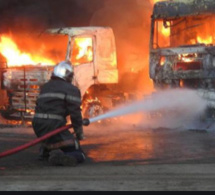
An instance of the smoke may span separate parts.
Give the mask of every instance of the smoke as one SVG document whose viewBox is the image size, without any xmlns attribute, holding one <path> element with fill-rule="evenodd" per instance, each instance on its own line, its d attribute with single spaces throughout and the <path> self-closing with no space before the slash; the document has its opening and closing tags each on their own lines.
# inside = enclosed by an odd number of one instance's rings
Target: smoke
<svg viewBox="0 0 215 195">
<path fill-rule="evenodd" d="M 149 69 L 149 51 L 150 29 L 150 20 L 152 12 L 152 3 L 148 0 L 109 0 L 104 2 L 104 6 L 99 10 L 94 13 L 91 19 L 90 26 L 108 26 L 112 27 L 115 35 L 116 41 L 120 83 L 121 84 L 120 89 L 125 90 L 134 90 L 141 91 L 146 93 L 150 93 L 153 87 L 148 75 Z M 133 75 L 130 74 L 132 71 Z"/>
<path fill-rule="evenodd" d="M 122 120 L 127 124 L 133 124 L 135 123 L 139 126 L 147 128 L 157 128 L 161 127 L 166 128 L 178 128 L 183 129 L 196 128 L 193 126 L 198 124 L 197 122 L 204 113 L 207 107 L 207 102 L 198 95 L 196 91 L 192 90 L 184 89 L 178 89 L 174 90 L 169 90 L 155 93 L 150 97 L 119 108 L 113 111 L 107 113 L 101 116 L 89 120 L 92 122 L 105 119 L 110 118 L 129 115 Z M 137 115 L 131 115 L 135 113 Z"/>
<path fill-rule="evenodd" d="M 60 27 L 73 26 L 84 26 L 89 25 L 89 20 L 94 12 L 102 6 L 102 1 L 98 0 L 90 0 L 90 4 L 88 0 L 45 0 L 41 1 L 35 0 L 10 0 L 6 1 L 4 0 L 0 0 L 0 16 L 1 20 L 0 27 L 0 31 L 5 33 L 5 31 L 21 32 L 32 31 L 39 31 L 44 30 L 44 28 Z"/>
</svg>

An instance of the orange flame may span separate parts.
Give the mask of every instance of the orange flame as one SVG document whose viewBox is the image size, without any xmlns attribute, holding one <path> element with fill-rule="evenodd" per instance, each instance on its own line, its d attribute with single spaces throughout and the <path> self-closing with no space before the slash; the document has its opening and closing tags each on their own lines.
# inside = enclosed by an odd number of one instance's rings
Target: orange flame
<svg viewBox="0 0 215 195">
<path fill-rule="evenodd" d="M 153 5 L 158 2 L 161 1 L 165 1 L 163 0 L 150 0 Z"/>
<path fill-rule="evenodd" d="M 170 35 L 170 28 L 165 28 L 162 24 L 161 32 L 164 36 L 165 37 L 169 37 Z"/>
<path fill-rule="evenodd" d="M 196 53 L 192 54 L 179 54 L 178 59 L 186 63 L 192 62 L 195 61 L 195 60 L 198 56 L 198 54 Z"/>
<path fill-rule="evenodd" d="M 170 40 L 169 39 L 171 32 L 170 28 L 168 26 L 170 26 L 169 22 L 167 22 L 167 28 L 166 26 L 165 28 L 163 21 L 159 21 L 158 24 L 158 29 L 159 35 L 161 39 L 159 40 L 161 45 L 165 46 L 166 47 L 170 44 Z"/>
<path fill-rule="evenodd" d="M 82 63 L 91 62 L 93 59 L 93 45 L 92 38 L 85 38 L 81 37 L 83 38 L 76 38 L 75 41 L 73 51 L 74 49 L 73 58 L 73 63 L 74 65 L 78 65 Z"/>
<path fill-rule="evenodd" d="M 197 39 L 194 39 L 190 40 L 190 43 L 193 44 L 207 44 L 205 45 L 213 44 L 214 43 L 213 38 L 213 36 L 209 36 L 206 38 L 202 38 L 201 36 L 197 36 Z"/>
<path fill-rule="evenodd" d="M 43 57 L 36 55 L 34 55 L 20 51 L 20 50 L 17 45 L 11 37 L 5 35 L 0 37 L 0 52 L 7 60 L 8 67 L 9 66 L 14 66 L 33 65 L 39 65 L 37 64 L 44 65 L 53 65 L 56 63 L 50 59 L 47 59 Z"/>
</svg>

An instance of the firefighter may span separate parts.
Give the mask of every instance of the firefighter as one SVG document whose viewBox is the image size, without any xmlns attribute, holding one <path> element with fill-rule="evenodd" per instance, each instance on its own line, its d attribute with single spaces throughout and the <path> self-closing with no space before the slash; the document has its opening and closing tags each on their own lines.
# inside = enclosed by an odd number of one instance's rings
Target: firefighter
<svg viewBox="0 0 215 195">
<path fill-rule="evenodd" d="M 66 125 L 67 121 L 67 116 L 70 116 L 73 126 L 74 130 L 74 134 L 67 130 L 50 138 L 43 142 L 40 151 L 39 157 L 41 160 L 46 159 L 53 165 L 59 165 L 66 166 L 68 165 L 75 166 L 79 163 L 84 162 L 85 158 L 84 152 L 81 149 L 79 141 L 84 139 L 83 127 L 82 124 L 81 103 L 81 99 L 80 90 L 72 84 L 74 74 L 73 69 L 70 62 L 64 61 L 55 66 L 55 67 L 50 80 L 42 86 L 41 90 L 36 103 L 35 114 L 32 123 L 33 128 L 35 133 L 37 137 L 41 137 L 46 134 L 54 130 Z"/>
</svg>

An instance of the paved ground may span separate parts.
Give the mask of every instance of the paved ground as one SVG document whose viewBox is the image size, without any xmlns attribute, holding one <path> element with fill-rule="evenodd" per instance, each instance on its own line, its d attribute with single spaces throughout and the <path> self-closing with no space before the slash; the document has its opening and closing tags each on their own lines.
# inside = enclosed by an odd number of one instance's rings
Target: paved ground
<svg viewBox="0 0 215 195">
<path fill-rule="evenodd" d="M 93 125 L 85 128 L 86 140 L 81 142 L 82 146 L 88 157 L 86 162 L 76 167 L 57 167 L 51 166 L 46 162 L 42 162 L 37 160 L 38 145 L 16 154 L 2 159 L 0 159 L 0 191 L 35 191 L 39 190 L 48 191 L 98 191 L 102 190 L 109 191 L 126 191 L 173 190 L 199 191 L 202 190 L 215 190 L 215 132 L 173 129 L 166 129 L 162 128 L 154 129 L 144 129 L 135 125 Z M 35 138 L 31 127 L 26 127 L 6 128 L 0 128 L 0 152 L 4 151 L 23 144 Z"/>
</svg>

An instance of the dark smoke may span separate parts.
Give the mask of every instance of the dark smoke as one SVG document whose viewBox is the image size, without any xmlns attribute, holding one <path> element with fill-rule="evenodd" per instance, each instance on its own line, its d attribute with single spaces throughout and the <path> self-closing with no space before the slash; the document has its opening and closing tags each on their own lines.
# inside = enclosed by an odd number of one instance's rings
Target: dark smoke
<svg viewBox="0 0 215 195">
<path fill-rule="evenodd" d="M 10 31 L 22 31 L 35 30 L 40 30 L 44 28 L 56 27 L 75 26 L 84 26 L 89 25 L 90 19 L 95 11 L 101 7 L 103 3 L 99 0 L 38 0 L 0 0 L 0 19 L 1 17 L 0 30 L 1 32 Z"/>
<path fill-rule="evenodd" d="M 118 56 L 118 64 L 120 68 L 121 88 L 142 90 L 146 92 L 148 91 L 151 92 L 152 86 L 150 81 L 148 72 L 149 64 L 149 51 L 150 29 L 150 21 L 152 10 L 152 4 L 147 0 L 108 0 L 104 2 L 104 6 L 99 10 L 95 12 L 91 20 L 91 25 L 102 26 L 109 26 L 113 28 L 116 39 L 117 48 Z M 132 69 L 135 74 L 131 75 L 129 73 Z"/>
</svg>

